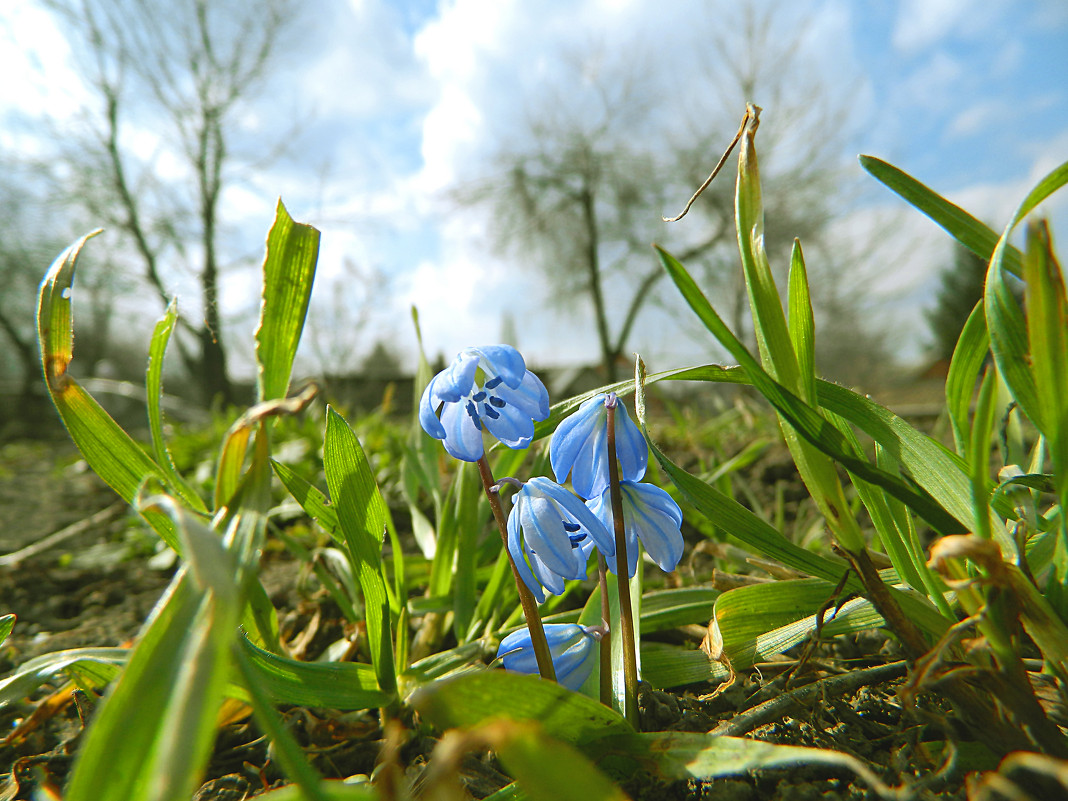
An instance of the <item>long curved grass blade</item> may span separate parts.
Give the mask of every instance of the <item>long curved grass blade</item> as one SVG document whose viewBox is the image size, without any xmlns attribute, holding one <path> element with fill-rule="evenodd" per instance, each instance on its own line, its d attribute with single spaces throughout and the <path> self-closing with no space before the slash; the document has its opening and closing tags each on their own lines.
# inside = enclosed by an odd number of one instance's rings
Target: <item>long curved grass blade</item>
<svg viewBox="0 0 1068 801">
<path fill-rule="evenodd" d="M 834 585 L 819 579 L 801 579 L 746 586 L 724 592 L 718 600 L 710 628 L 718 633 L 723 652 L 737 671 L 747 668 L 756 662 L 766 661 L 803 641 L 816 630 L 816 612 L 826 605 L 823 631 L 826 636 L 875 628 L 883 623 L 882 619 L 867 600 L 857 598 L 845 602 L 836 615 L 833 603 Z"/>
<path fill-rule="evenodd" d="M 39 656 L 21 665 L 0 681 L 0 707 L 19 701 L 32 693 L 43 684 L 62 672 L 78 675 L 80 679 L 91 674 L 84 672 L 92 665 L 98 668 L 90 670 L 92 675 L 102 676 L 103 680 L 94 683 L 98 686 L 103 686 L 116 675 L 127 660 L 129 649 L 115 647 L 67 649 Z"/>
<path fill-rule="evenodd" d="M 725 680 L 728 676 L 727 670 L 721 663 L 710 660 L 706 653 L 696 647 L 684 648 L 661 643 L 647 642 L 641 645 L 642 679 L 656 688 L 664 689 L 705 682 L 713 682 Z"/>
<path fill-rule="evenodd" d="M 771 377 L 723 322 L 683 266 L 664 250 L 657 248 L 662 263 L 688 303 L 708 329 L 736 358 L 753 385 L 785 419 L 797 434 L 825 455 L 838 462 L 851 472 L 887 491 L 904 502 L 939 532 L 949 533 L 961 530 L 959 524 L 927 494 L 896 476 L 883 471 L 852 450 L 840 432 L 814 409 Z M 820 459 L 809 459 L 804 452 L 793 452 L 796 460 L 801 455 L 813 471 L 805 483 L 812 489 L 813 483 L 819 483 L 826 501 L 841 495 L 836 476 L 825 475 L 827 469 L 833 473 L 833 465 Z M 831 506 L 839 512 L 825 511 L 829 515 L 838 514 L 843 520 L 849 511 L 840 507 L 845 500 L 837 501 Z"/>
<path fill-rule="evenodd" d="M 286 773 L 302 791 L 301 798 L 310 801 L 328 801 L 328 796 L 321 790 L 321 777 L 309 763 L 303 751 L 287 728 L 283 725 L 268 696 L 268 692 L 262 685 L 261 676 L 252 665 L 248 651 L 234 646 L 234 660 L 237 671 L 241 676 L 257 721 L 270 738 L 275 757 Z"/>
<path fill-rule="evenodd" d="M 314 520 L 340 545 L 346 546 L 338 521 L 335 507 L 331 506 L 326 495 L 283 463 L 272 461 L 274 471 L 288 491 L 309 516 Z"/>
<path fill-rule="evenodd" d="M 496 717 L 539 721 L 548 735 L 570 743 L 584 744 L 606 735 L 633 733 L 633 729 L 622 716 L 595 700 L 534 676 L 512 673 L 502 670 L 481 670 L 470 674 L 434 683 L 418 690 L 410 698 L 410 703 L 427 720 L 439 728 L 470 728 Z"/>
<path fill-rule="evenodd" d="M 146 372 L 146 392 L 149 429 L 156 463 L 166 475 L 169 486 L 193 509 L 202 513 L 207 513 L 207 509 L 202 499 L 176 469 L 163 436 L 162 395 L 162 373 L 165 353 L 178 316 L 176 302 L 172 300 L 163 317 L 157 323 L 150 341 L 148 366 Z"/>
<path fill-rule="evenodd" d="M 1046 437 L 1057 483 L 1057 491 L 1062 503 L 1068 500 L 1068 405 L 1065 401 L 1068 396 L 1068 302 L 1062 270 L 1053 251 L 1050 232 L 1045 223 L 1029 227 L 1025 256 L 1026 304 L 1029 344 L 1036 386 L 1047 427 L 1043 432 Z"/>
<path fill-rule="evenodd" d="M 392 701 L 392 696 L 379 690 L 374 668 L 370 665 L 348 662 L 302 662 L 274 654 L 257 647 L 246 638 L 242 638 L 241 645 L 257 683 L 273 703 L 352 710 L 383 707 Z"/>
<path fill-rule="evenodd" d="M 750 771 L 778 768 L 793 768 L 799 765 L 823 766 L 835 770 L 846 769 L 858 776 L 881 797 L 890 801 L 896 801 L 901 795 L 887 786 L 860 760 L 848 754 L 828 749 L 774 744 L 758 740 L 688 732 L 651 732 L 638 735 L 638 742 L 631 744 L 629 750 L 637 760 L 644 751 L 655 757 L 660 775 L 667 780 L 708 779 L 744 774 Z"/>
<path fill-rule="evenodd" d="M 538 725 L 528 722 L 501 720 L 488 723 L 462 736 L 494 751 L 510 774 L 514 776 L 529 801 L 627 801 L 627 795 L 603 774 L 590 759 L 570 745 L 546 736 Z"/>
<path fill-rule="evenodd" d="M 161 800 L 192 795 L 209 754 L 215 718 L 227 676 L 221 639 L 232 635 L 239 613 L 208 599 L 206 592 L 197 588 L 190 572 L 183 572 L 135 647 L 125 671 L 104 700 L 83 743 L 65 797 L 74 801 Z M 212 624 L 226 622 L 216 616 L 220 612 L 230 620 L 229 631 Z"/>
<path fill-rule="evenodd" d="M 1006 227 L 993 253 L 988 271 L 984 298 L 992 351 L 1000 373 L 1010 388 L 1016 402 L 1041 431 L 1047 432 L 1049 424 L 1044 402 L 1040 398 L 1031 366 L 1027 325 L 1024 319 L 1023 311 L 1008 287 L 1004 274 L 1009 268 L 1010 252 L 1009 238 L 1016 226 L 1040 203 L 1068 182 L 1068 161 L 1046 175 L 1023 201 Z"/>
<path fill-rule="evenodd" d="M 944 198 L 903 171 L 875 157 L 861 155 L 858 162 L 870 174 L 938 224 L 959 242 L 977 255 L 986 260 L 991 258 L 999 239 L 996 232 L 964 210 Z M 1015 275 L 1021 275 L 1022 256 L 1016 248 L 1010 246 L 1006 252 L 1006 268 Z"/>
<path fill-rule="evenodd" d="M 642 596 L 640 620 L 643 633 L 672 629 L 678 626 L 705 622 L 710 618 L 715 600 L 721 591 L 707 587 L 683 587 L 647 592 Z"/>
<path fill-rule="evenodd" d="M 816 396 L 815 336 L 815 326 L 806 267 L 800 242 L 795 239 L 792 251 L 788 286 L 789 312 L 788 324 L 792 346 L 796 355 L 799 371 L 799 388 L 801 398 L 807 403 L 814 403 Z"/>
<path fill-rule="evenodd" d="M 132 505 L 143 483 L 154 479 L 166 484 L 166 474 L 66 371 L 73 358 L 73 323 L 71 313 L 71 296 L 77 259 L 85 243 L 98 231 L 83 237 L 66 249 L 52 264 L 40 286 L 37 314 L 38 338 L 47 388 L 65 426 L 91 469 L 126 501 Z M 174 524 L 166 515 L 154 510 L 145 510 L 141 515 L 169 546 L 176 549 L 180 547 Z"/>
<path fill-rule="evenodd" d="M 989 352 L 990 341 L 986 323 L 984 300 L 980 299 L 965 323 L 954 350 L 946 380 L 945 394 L 957 452 L 963 459 L 968 459 L 969 412 L 980 372 Z"/>
<path fill-rule="evenodd" d="M 351 555 L 364 596 L 369 644 L 379 686 L 385 693 L 396 694 L 396 681 L 388 590 L 382 567 L 381 550 L 385 533 L 387 509 L 365 455 L 354 433 L 345 421 L 333 408 L 329 408 L 323 460 L 328 487 L 342 533 Z"/>
<path fill-rule="evenodd" d="M 953 527 L 954 533 L 972 529 L 973 515 L 968 474 L 965 462 L 934 440 L 920 432 L 889 410 L 870 399 L 831 382 L 817 379 L 817 394 L 820 407 L 849 421 L 882 445 L 900 463 L 907 469 L 913 480 L 947 512 L 959 521 Z M 648 375 L 647 383 L 665 380 L 691 380 L 750 385 L 751 381 L 745 370 L 736 366 L 727 367 L 711 364 Z"/>
<path fill-rule="evenodd" d="M 294 222 L 279 199 L 274 223 L 268 235 L 263 270 L 263 290 L 260 320 L 255 334 L 258 369 L 258 402 L 282 398 L 287 395 L 293 361 L 302 332 L 312 291 L 318 255 L 320 232 L 311 226 Z"/>
</svg>

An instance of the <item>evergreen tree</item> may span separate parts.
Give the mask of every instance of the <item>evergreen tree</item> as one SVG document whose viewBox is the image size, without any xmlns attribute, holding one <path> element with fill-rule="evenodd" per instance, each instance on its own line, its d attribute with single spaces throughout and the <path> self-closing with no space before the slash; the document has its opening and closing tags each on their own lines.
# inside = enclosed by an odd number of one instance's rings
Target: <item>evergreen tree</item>
<svg viewBox="0 0 1068 801">
<path fill-rule="evenodd" d="M 947 361 L 951 358 L 959 336 L 973 308 L 983 296 L 987 266 L 987 262 L 963 246 L 957 244 L 953 264 L 942 271 L 936 304 L 926 315 L 932 336 L 931 352 L 934 358 Z"/>
</svg>

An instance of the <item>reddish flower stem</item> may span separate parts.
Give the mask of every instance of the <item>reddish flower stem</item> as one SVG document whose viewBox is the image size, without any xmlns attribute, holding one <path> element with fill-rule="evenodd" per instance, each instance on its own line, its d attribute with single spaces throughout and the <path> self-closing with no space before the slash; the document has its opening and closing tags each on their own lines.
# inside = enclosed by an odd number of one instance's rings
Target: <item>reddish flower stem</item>
<svg viewBox="0 0 1068 801">
<path fill-rule="evenodd" d="M 551 654 L 545 635 L 536 599 L 521 578 L 507 544 L 507 526 L 497 487 L 487 460 L 484 454 L 477 463 L 484 489 L 500 533 L 516 585 L 541 677 L 554 682 L 557 680 Z"/>
</svg>

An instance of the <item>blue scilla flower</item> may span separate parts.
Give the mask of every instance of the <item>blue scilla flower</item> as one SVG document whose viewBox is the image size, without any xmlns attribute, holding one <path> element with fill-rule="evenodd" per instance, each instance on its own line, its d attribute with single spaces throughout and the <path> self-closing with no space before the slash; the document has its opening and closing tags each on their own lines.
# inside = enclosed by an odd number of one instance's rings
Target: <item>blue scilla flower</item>
<svg viewBox="0 0 1068 801">
<path fill-rule="evenodd" d="M 680 529 L 683 517 L 681 510 L 667 492 L 651 484 L 626 480 L 620 482 L 626 543 L 627 547 L 629 576 L 633 576 L 636 570 L 639 539 L 655 563 L 666 572 L 673 571 L 681 558 L 685 546 Z M 588 501 L 587 505 L 608 530 L 614 530 L 614 520 L 610 496 L 610 488 L 606 487 L 600 495 Z M 610 571 L 615 572 L 614 560 L 608 560 Z"/>
<path fill-rule="evenodd" d="M 587 559 L 594 545 L 607 557 L 614 555 L 614 540 L 601 521 L 574 493 L 545 477 L 534 477 L 524 483 L 515 496 L 507 524 L 507 545 L 520 576 L 540 603 L 545 599 L 543 587 L 553 594 L 563 593 L 565 579 L 585 579 Z"/>
<path fill-rule="evenodd" d="M 418 407 L 421 427 L 431 436 L 442 440 L 446 451 L 455 458 L 471 462 L 478 461 L 484 453 L 482 434 L 483 427 L 510 448 L 520 449 L 528 446 L 534 435 L 534 422 L 546 419 L 549 414 L 548 392 L 536 375 L 528 370 L 521 353 L 506 344 L 464 349 L 448 368 L 437 374 L 425 388 Z M 477 381 L 479 368 L 485 379 L 480 386 Z"/>
<path fill-rule="evenodd" d="M 544 628 L 558 683 L 576 692 L 590 675 L 597 660 L 598 649 L 594 647 L 598 639 L 597 631 L 577 624 L 545 624 Z M 508 634 L 500 643 L 497 655 L 501 660 L 505 669 L 513 672 L 537 675 L 539 672 L 529 630 L 524 627 Z"/>
<path fill-rule="evenodd" d="M 644 476 L 648 460 L 648 447 L 640 430 L 629 417 L 624 404 L 618 401 L 614 393 L 597 395 L 585 402 L 558 426 L 550 441 L 550 457 L 552 469 L 558 481 L 564 482 L 570 472 L 572 485 L 576 493 L 585 499 L 595 498 L 608 484 L 607 414 L 606 403 L 615 404 L 615 430 L 617 461 L 619 466 L 620 480 L 640 481 Z"/>
</svg>

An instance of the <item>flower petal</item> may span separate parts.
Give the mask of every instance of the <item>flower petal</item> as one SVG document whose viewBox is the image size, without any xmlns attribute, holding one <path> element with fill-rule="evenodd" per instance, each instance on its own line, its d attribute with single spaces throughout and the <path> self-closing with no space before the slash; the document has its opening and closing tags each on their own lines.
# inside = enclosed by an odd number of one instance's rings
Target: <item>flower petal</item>
<svg viewBox="0 0 1068 801">
<path fill-rule="evenodd" d="M 564 481 L 569 473 L 576 493 L 588 500 L 598 495 L 609 480 L 607 440 L 607 410 L 605 406 L 607 395 L 600 394 L 586 401 L 557 427 L 550 442 L 550 457 L 552 469 L 558 481 Z M 615 418 L 616 454 L 621 480 L 637 481 L 644 477 L 648 460 L 648 447 L 640 430 L 631 420 L 623 403 L 617 401 Z"/>
<path fill-rule="evenodd" d="M 515 407 L 520 410 L 534 421 L 541 421 L 548 418 L 550 411 L 549 395 L 547 390 L 539 378 L 532 372 L 528 370 L 517 387 L 513 388 L 503 384 L 497 388 L 496 393 L 511 406 Z"/>
<path fill-rule="evenodd" d="M 594 647 L 597 640 L 583 627 L 576 624 L 544 624 L 544 631 L 559 683 L 569 689 L 577 692 L 592 672 L 598 650 Z M 506 670 L 522 673 L 537 674 L 538 670 L 530 634 L 528 628 L 521 628 L 502 638 L 497 654 Z"/>
<path fill-rule="evenodd" d="M 440 423 L 445 431 L 444 446 L 447 452 L 455 458 L 471 462 L 478 461 L 484 453 L 482 433 L 476 420 L 471 414 L 466 403 L 462 402 L 444 403 L 440 418 Z"/>
<path fill-rule="evenodd" d="M 621 481 L 639 481 L 644 477 L 647 467 L 649 451 L 647 443 L 640 429 L 630 418 L 625 405 L 621 401 L 616 404 L 615 427 L 616 449 Z"/>
<path fill-rule="evenodd" d="M 497 418 L 484 414 L 481 417 L 482 422 L 491 434 L 507 446 L 513 449 L 521 449 L 527 447 L 533 439 L 534 433 L 534 424 L 530 417 L 520 409 L 507 404 L 505 407 L 496 410 Z"/>
<path fill-rule="evenodd" d="M 428 384 L 421 396 L 418 410 L 420 425 L 427 434 L 437 439 L 445 439 L 446 431 L 438 419 L 436 407 L 438 403 L 434 401 L 434 389 L 439 376 L 435 376 Z"/>
<path fill-rule="evenodd" d="M 506 527 L 507 531 L 507 546 L 513 562 L 520 577 L 533 594 L 539 603 L 544 602 L 545 598 L 541 583 L 535 578 L 527 561 L 526 552 L 522 545 L 521 539 L 520 516 L 514 505 L 508 518 Z"/>
<path fill-rule="evenodd" d="M 541 562 L 552 572 L 566 578 L 584 578 L 584 569 L 581 575 L 577 575 L 574 551 L 571 546 L 570 539 L 564 527 L 564 520 L 554 504 L 549 499 L 527 491 L 529 485 L 525 485 L 516 501 L 520 511 L 520 520 L 525 545 L 538 556 Z"/>
<path fill-rule="evenodd" d="M 625 513 L 628 528 L 633 528 L 652 560 L 665 572 L 674 571 L 684 551 L 684 541 L 680 530 L 682 514 L 677 504 L 664 490 L 650 484 L 628 482 L 624 487 Z"/>
<path fill-rule="evenodd" d="M 437 375 L 434 380 L 436 400 L 432 397 L 432 401 L 455 402 L 468 395 L 474 387 L 474 380 L 479 364 L 479 358 L 477 354 L 466 350 L 457 355 L 451 365 Z"/>
<path fill-rule="evenodd" d="M 521 354 L 513 347 L 504 344 L 483 346 L 469 349 L 471 352 L 479 354 L 490 368 L 485 372 L 493 374 L 489 377 L 499 376 L 507 386 L 514 388 L 518 387 L 522 381 L 527 370 L 525 362 Z"/>
<path fill-rule="evenodd" d="M 609 529 L 605 527 L 601 519 L 594 515 L 581 499 L 558 484 L 544 477 L 535 477 L 526 482 L 536 486 L 538 492 L 543 494 L 554 502 L 562 516 L 566 515 L 586 531 L 603 555 L 610 558 L 615 552 L 614 539 Z"/>
</svg>

